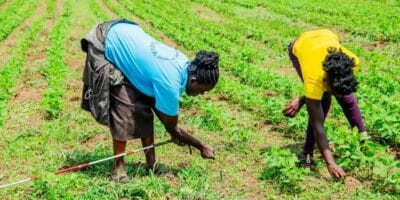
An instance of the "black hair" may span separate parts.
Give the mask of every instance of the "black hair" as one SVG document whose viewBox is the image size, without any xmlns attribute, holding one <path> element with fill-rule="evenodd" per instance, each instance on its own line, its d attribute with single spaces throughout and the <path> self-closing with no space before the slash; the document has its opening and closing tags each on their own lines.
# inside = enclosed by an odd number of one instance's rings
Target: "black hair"
<svg viewBox="0 0 400 200">
<path fill-rule="evenodd" d="M 188 69 L 189 72 L 189 76 L 195 76 L 197 81 L 200 83 L 205 84 L 210 84 L 214 85 L 218 82 L 219 76 L 219 66 L 218 68 L 219 60 L 219 56 L 217 53 L 213 52 L 209 52 L 202 50 L 197 53 L 195 58 L 191 63 L 191 64 Z"/>
<path fill-rule="evenodd" d="M 354 59 L 350 57 L 343 52 L 341 48 L 337 49 L 337 48 L 330 47 L 328 50 L 328 54 L 325 58 L 323 64 L 323 68 L 326 72 L 328 76 L 328 82 L 330 85 L 332 91 L 339 94 L 343 95 L 347 95 L 351 93 L 356 91 L 356 86 L 357 88 L 358 83 L 353 73 L 353 69 L 355 66 Z"/>
</svg>

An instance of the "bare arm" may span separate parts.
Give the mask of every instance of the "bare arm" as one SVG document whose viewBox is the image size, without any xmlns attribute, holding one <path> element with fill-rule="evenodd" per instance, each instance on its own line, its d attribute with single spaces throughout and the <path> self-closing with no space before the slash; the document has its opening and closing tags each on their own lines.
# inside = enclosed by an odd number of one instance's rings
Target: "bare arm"
<svg viewBox="0 0 400 200">
<path fill-rule="evenodd" d="M 155 112 L 157 116 L 163 124 L 169 134 L 175 139 L 186 144 L 193 146 L 201 151 L 201 154 L 203 158 L 209 158 L 213 159 L 214 157 L 213 150 L 207 145 L 178 127 L 178 115 L 174 116 L 169 116 L 164 114 L 156 109 L 154 109 Z"/>
<path fill-rule="evenodd" d="M 331 152 L 329 148 L 329 146 L 325 133 L 323 125 L 324 121 L 324 116 L 321 104 L 321 101 L 306 98 L 305 100 L 307 107 L 310 119 L 311 125 L 313 129 L 314 136 L 319 149 L 328 167 L 330 174 L 336 178 L 341 178 L 345 176 L 345 173 L 335 162 Z"/>
<path fill-rule="evenodd" d="M 305 103 L 305 96 L 301 96 L 291 100 L 285 107 L 282 112 L 283 112 L 284 115 L 288 117 L 295 117 L 301 108 Z"/>
</svg>

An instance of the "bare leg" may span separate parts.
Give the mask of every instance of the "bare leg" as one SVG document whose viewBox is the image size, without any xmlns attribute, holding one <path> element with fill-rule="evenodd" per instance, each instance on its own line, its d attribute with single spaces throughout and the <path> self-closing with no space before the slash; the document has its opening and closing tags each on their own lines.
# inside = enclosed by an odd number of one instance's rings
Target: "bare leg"
<svg viewBox="0 0 400 200">
<path fill-rule="evenodd" d="M 120 141 L 113 139 L 113 145 L 114 155 L 120 154 L 125 152 L 126 141 Z M 115 164 L 114 167 L 117 168 L 123 166 L 124 166 L 124 157 L 120 157 L 115 160 Z"/>
<path fill-rule="evenodd" d="M 125 168 L 124 157 L 120 157 L 115 160 L 114 169 L 112 172 L 111 177 L 114 180 L 119 182 L 126 183 L 129 181 L 129 178 L 126 173 Z M 113 139 L 113 145 L 114 155 L 117 155 L 125 152 L 126 141 L 120 141 Z"/>
<path fill-rule="evenodd" d="M 149 169 L 153 169 L 155 162 L 155 149 L 153 148 L 149 149 L 144 151 L 144 152 L 146 159 L 146 163 L 147 163 L 146 167 Z M 142 146 L 144 147 L 149 146 L 153 144 L 154 144 L 154 135 L 149 136 L 144 138 L 141 138 Z"/>
<path fill-rule="evenodd" d="M 313 155 L 314 148 L 315 144 L 315 140 L 312 127 L 311 126 L 310 122 L 309 120 L 306 134 L 306 138 L 305 143 L 303 149 L 303 153 L 305 153 Z M 326 118 L 330 108 L 331 104 L 331 95 L 326 93 L 324 93 L 321 103 L 324 114 L 324 118 Z"/>
</svg>

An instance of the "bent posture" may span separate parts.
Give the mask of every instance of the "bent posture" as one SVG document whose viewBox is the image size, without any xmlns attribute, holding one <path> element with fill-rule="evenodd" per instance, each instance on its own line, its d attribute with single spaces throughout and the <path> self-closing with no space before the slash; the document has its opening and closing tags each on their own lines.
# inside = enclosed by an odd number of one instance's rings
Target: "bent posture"
<svg viewBox="0 0 400 200">
<path fill-rule="evenodd" d="M 103 34 L 105 38 L 99 39 L 104 46 L 104 51 L 99 50 L 101 55 L 117 69 L 109 70 L 110 89 L 109 104 L 109 121 L 104 123 L 109 126 L 112 133 L 114 154 L 124 153 L 127 140 L 140 138 L 143 146 L 148 146 L 154 143 L 153 111 L 159 118 L 174 141 L 190 145 L 200 150 L 201 156 L 208 159 L 214 159 L 213 149 L 209 145 L 205 144 L 178 127 L 179 98 L 185 90 L 187 95 L 195 96 L 211 90 L 216 84 L 219 78 L 219 70 L 218 66 L 219 58 L 218 54 L 214 52 L 201 51 L 197 53 L 195 59 L 191 61 L 182 53 L 156 40 L 144 32 L 137 24 L 124 20 L 120 20 L 105 25 L 101 24 L 94 28 L 88 36 L 95 35 L 95 40 Z M 115 160 L 115 167 L 112 173 L 112 178 L 122 182 L 128 181 L 123 158 Z M 155 149 L 150 149 L 145 154 L 148 169 L 154 169 L 155 159 Z M 87 63 L 94 65 L 101 63 L 88 53 Z M 93 44 L 88 41 L 88 52 L 98 49 L 95 42 Z M 122 72 L 122 78 L 118 78 L 116 70 Z M 84 69 L 90 73 L 91 69 Z M 88 95 L 88 90 L 83 92 Z"/>
<path fill-rule="evenodd" d="M 329 172 L 333 177 L 340 178 L 345 176 L 345 173 L 341 167 L 336 164 L 329 148 L 323 125 L 331 104 L 331 95 L 335 96 L 351 126 L 356 126 L 363 135 L 367 137 L 360 111 L 353 93 L 356 89 L 358 83 L 353 73 L 357 70 L 359 62 L 357 56 L 340 44 L 340 40 L 338 36 L 329 30 L 323 29 L 321 30 L 309 31 L 302 34 L 289 44 L 288 51 L 293 65 L 304 84 L 304 96 L 299 97 L 292 100 L 287 104 L 283 111 L 286 117 L 295 117 L 301 108 L 305 103 L 309 114 L 309 118 L 305 143 L 302 151 L 299 156 L 300 166 L 314 168 L 313 155 L 315 142 L 317 142 L 320 151 L 327 165 Z"/>
</svg>

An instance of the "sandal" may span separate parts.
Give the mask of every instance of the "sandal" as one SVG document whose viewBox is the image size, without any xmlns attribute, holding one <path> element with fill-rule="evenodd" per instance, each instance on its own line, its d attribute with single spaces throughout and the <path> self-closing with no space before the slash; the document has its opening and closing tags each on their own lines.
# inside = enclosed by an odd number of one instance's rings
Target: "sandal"
<svg viewBox="0 0 400 200">
<path fill-rule="evenodd" d="M 126 172 L 124 167 L 117 167 L 119 168 L 115 168 L 111 173 L 111 179 L 118 182 L 123 183 L 127 183 L 129 182 L 129 178 Z"/>
<path fill-rule="evenodd" d="M 314 170 L 315 168 L 315 163 L 313 159 L 313 155 L 312 154 L 304 153 L 300 153 L 298 156 L 299 161 L 298 166 L 298 167 L 305 168 L 310 168 L 310 170 Z"/>
</svg>

